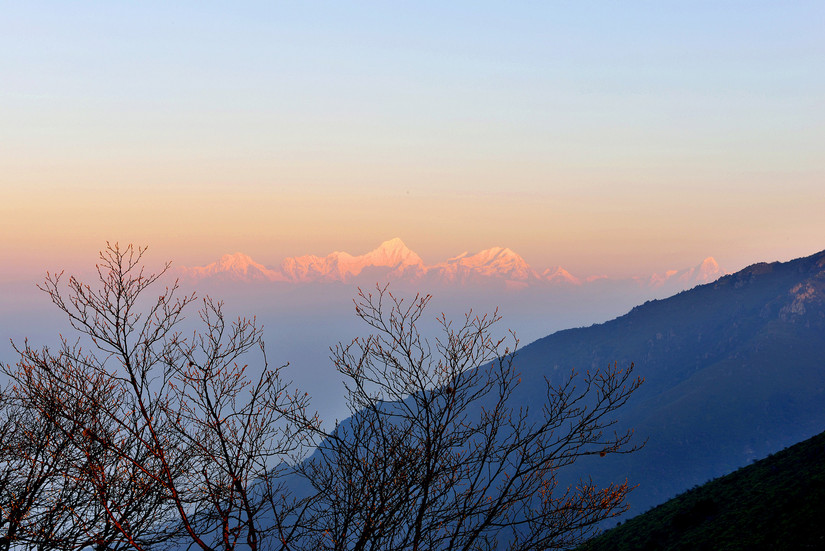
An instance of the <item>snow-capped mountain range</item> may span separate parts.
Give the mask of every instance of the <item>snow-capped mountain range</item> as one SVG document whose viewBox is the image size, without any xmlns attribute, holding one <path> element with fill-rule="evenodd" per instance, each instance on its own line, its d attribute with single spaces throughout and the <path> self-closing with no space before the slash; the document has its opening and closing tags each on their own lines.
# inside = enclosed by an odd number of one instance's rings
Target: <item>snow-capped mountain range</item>
<svg viewBox="0 0 825 551">
<path fill-rule="evenodd" d="M 581 286 L 610 279 L 605 276 L 577 277 L 561 267 L 549 268 L 540 273 L 532 268 L 523 258 L 509 248 L 495 247 L 472 254 L 466 252 L 434 265 L 425 265 L 420 256 L 408 248 L 401 239 L 395 238 L 384 242 L 370 252 L 357 256 L 337 250 L 324 257 L 309 255 L 286 258 L 279 267 L 264 266 L 243 253 L 227 254 L 217 261 L 205 266 L 180 268 L 180 276 L 194 280 L 213 279 L 242 282 L 277 282 L 298 283 L 321 282 L 371 282 L 389 280 L 465 285 L 482 284 L 491 282 L 504 283 L 506 287 L 517 289 L 540 284 L 558 286 Z M 663 273 L 633 278 L 637 285 L 654 288 L 674 284 L 684 288 L 712 281 L 725 274 L 713 258 L 708 257 L 698 266 L 681 270 L 670 270 Z"/>
<path fill-rule="evenodd" d="M 711 282 L 726 274 L 719 266 L 714 258 L 708 257 L 699 265 L 691 268 L 680 270 L 670 270 L 660 274 L 654 274 L 645 281 L 644 278 L 635 278 L 642 283 L 652 287 L 660 287 L 671 282 L 680 282 L 680 283 L 697 285 Z"/>
</svg>

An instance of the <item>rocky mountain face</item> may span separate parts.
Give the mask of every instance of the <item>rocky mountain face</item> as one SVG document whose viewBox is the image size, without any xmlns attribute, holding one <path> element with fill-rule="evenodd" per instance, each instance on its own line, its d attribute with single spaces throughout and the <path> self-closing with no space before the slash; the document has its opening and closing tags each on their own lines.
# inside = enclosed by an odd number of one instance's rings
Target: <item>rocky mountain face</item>
<svg viewBox="0 0 825 551">
<path fill-rule="evenodd" d="M 619 366 L 635 363 L 636 373 L 645 378 L 644 385 L 620 413 L 617 428 L 633 428 L 640 440 L 648 440 L 644 450 L 609 461 L 594 459 L 565 474 L 567 483 L 591 475 L 600 482 L 628 479 L 639 486 L 630 498 L 634 515 L 686 489 L 728 472 L 820 432 L 825 425 L 825 252 L 784 263 L 761 263 L 663 300 L 650 301 L 607 323 L 558 332 L 522 348 L 517 359 L 525 380 L 522 401 L 537 409 L 544 399 L 542 379 L 556 380 L 573 369 L 583 372 L 618 362 Z"/>
<path fill-rule="evenodd" d="M 287 282 L 291 283 L 340 282 L 372 285 L 377 281 L 398 281 L 404 283 L 424 283 L 432 285 L 478 285 L 497 284 L 507 289 L 515 290 L 539 286 L 566 287 L 580 287 L 608 280 L 606 276 L 578 278 L 560 266 L 549 268 L 540 273 L 529 265 L 520 255 L 508 248 L 495 247 L 472 254 L 466 252 L 434 265 L 425 265 L 421 257 L 406 246 L 401 239 L 396 238 L 384 242 L 370 252 L 357 256 L 338 250 L 326 256 L 306 255 L 287 258 L 277 267 L 265 267 L 241 252 L 226 256 L 207 266 L 182 268 L 181 276 L 196 280 L 208 279 L 241 282 Z M 724 273 L 713 258 L 708 258 L 700 266 L 625 280 L 624 284 L 647 288 L 671 288 L 679 290 L 714 280 Z"/>
</svg>

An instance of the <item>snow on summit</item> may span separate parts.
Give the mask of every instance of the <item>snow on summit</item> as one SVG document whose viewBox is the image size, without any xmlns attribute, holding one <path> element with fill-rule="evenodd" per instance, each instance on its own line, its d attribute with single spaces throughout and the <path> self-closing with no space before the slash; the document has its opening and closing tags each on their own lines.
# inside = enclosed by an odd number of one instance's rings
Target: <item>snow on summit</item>
<svg viewBox="0 0 825 551">
<path fill-rule="evenodd" d="M 423 262 L 419 256 L 408 248 L 399 238 L 383 242 L 378 248 L 363 255 L 354 256 L 346 252 L 336 251 L 324 257 L 310 255 L 288 258 L 283 261 L 281 268 L 286 280 L 297 282 L 322 281 L 349 281 L 354 277 L 360 275 L 366 268 L 381 268 L 390 269 L 391 275 L 399 276 L 411 267 L 419 268 L 422 272 L 425 268 Z"/>
<path fill-rule="evenodd" d="M 362 259 L 364 266 L 378 266 L 396 268 L 419 267 L 423 270 L 425 267 L 421 257 L 407 247 L 400 238 L 395 238 L 384 242 L 377 248 L 370 252 L 357 258 Z"/>
<path fill-rule="evenodd" d="M 212 277 L 237 281 L 281 281 L 285 278 L 277 271 L 271 270 L 260 264 L 244 253 L 238 252 L 234 254 L 226 254 L 219 260 L 208 265 L 200 267 L 185 268 L 185 275 L 198 279 Z"/>
<path fill-rule="evenodd" d="M 550 282 L 557 283 L 577 285 L 581 285 L 582 281 L 560 266 L 553 268 L 549 268 L 543 272 L 544 278 Z"/>
<path fill-rule="evenodd" d="M 472 255 L 465 252 L 431 268 L 435 272 L 443 279 L 452 282 L 464 283 L 471 280 L 481 278 L 503 278 L 515 281 L 525 281 L 538 278 L 537 273 L 517 254 L 508 248 L 494 247 Z"/>
<path fill-rule="evenodd" d="M 725 274 L 713 257 L 708 257 L 700 264 L 693 267 L 681 270 L 669 270 L 663 273 L 654 274 L 645 281 L 641 281 L 641 277 L 636 279 L 641 283 L 653 287 L 658 287 L 675 282 L 677 282 L 682 285 L 693 286 L 708 283 L 714 281 Z"/>
<path fill-rule="evenodd" d="M 434 265 L 426 266 L 420 256 L 406 246 L 398 237 L 383 242 L 373 250 L 357 256 L 343 251 L 335 251 L 325 256 L 307 255 L 285 258 L 278 268 L 267 268 L 243 253 L 227 254 L 217 261 L 205 266 L 182 268 L 182 275 L 194 279 L 206 278 L 231 281 L 307 283 L 314 282 L 355 282 L 367 284 L 385 280 L 400 280 L 410 282 L 428 281 L 432 283 L 454 285 L 480 285 L 490 282 L 503 282 L 508 289 L 520 289 L 530 285 L 577 286 L 585 285 L 595 280 L 607 280 L 607 276 L 578 278 L 560 266 L 549 268 L 540 273 L 535 270 L 519 255 L 509 248 L 497 246 L 472 254 L 465 252 Z M 649 276 L 639 276 L 629 280 L 643 286 L 654 288 L 675 285 L 687 287 L 712 281 L 725 274 L 714 259 L 709 256 L 699 265 L 683 270 L 671 270 Z"/>
</svg>

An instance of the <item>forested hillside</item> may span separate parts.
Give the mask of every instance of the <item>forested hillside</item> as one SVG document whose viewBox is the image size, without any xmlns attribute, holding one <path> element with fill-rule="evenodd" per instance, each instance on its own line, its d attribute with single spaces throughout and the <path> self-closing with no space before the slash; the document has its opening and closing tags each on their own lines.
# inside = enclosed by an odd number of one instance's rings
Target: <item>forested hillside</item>
<svg viewBox="0 0 825 551">
<path fill-rule="evenodd" d="M 702 550 L 745 549 L 796 550 L 825 548 L 825 468 L 825 432 L 725 476 L 688 491 L 669 501 L 610 530 L 580 547 L 580 551 L 621 550 Z"/>
</svg>

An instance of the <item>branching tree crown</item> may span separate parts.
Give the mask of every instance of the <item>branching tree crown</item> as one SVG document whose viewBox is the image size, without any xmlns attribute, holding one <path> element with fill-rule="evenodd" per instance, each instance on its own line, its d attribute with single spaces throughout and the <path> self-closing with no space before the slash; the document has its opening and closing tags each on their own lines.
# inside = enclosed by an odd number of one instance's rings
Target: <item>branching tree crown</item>
<svg viewBox="0 0 825 551">
<path fill-rule="evenodd" d="M 606 433 L 615 422 L 612 415 L 643 381 L 632 378 L 632 365 L 626 369 L 610 368 L 578 378 L 574 373 L 561 385 L 546 384 L 546 400 L 540 412 L 515 404 L 521 379 L 515 362 L 518 343 L 514 336 L 509 345 L 492 334 L 499 315 L 474 316 L 471 312 L 458 324 L 439 316 L 440 336 L 429 342 L 418 330 L 431 296 L 403 300 L 380 287 L 374 293 L 359 292 L 355 312 L 375 333 L 332 349 L 332 361 L 345 378 L 347 400 L 352 416 L 327 437 L 311 460 L 302 465 L 302 472 L 317 491 L 315 548 L 350 550 L 373 549 L 508 549 L 519 550 L 567 547 L 581 541 L 598 522 L 624 512 L 624 500 L 631 488 L 626 482 L 599 489 L 586 480 L 571 488 L 558 488 L 557 472 L 585 455 L 627 453 L 637 448 L 630 444 L 631 434 Z"/>
<path fill-rule="evenodd" d="M 79 549 L 83 547 L 148 549 L 161 544 L 183 544 L 204 550 L 245 548 L 255 550 L 275 540 L 282 549 L 293 539 L 300 511 L 280 482 L 284 460 L 308 443 L 319 420 L 306 411 L 308 396 L 291 390 L 281 376 L 283 367 L 268 367 L 260 329 L 253 318 L 226 322 L 220 302 L 205 298 L 199 313 L 201 325 L 191 336 L 182 334 L 180 328 L 188 307 L 197 300 L 194 295 L 181 295 L 177 283 L 152 295 L 168 265 L 157 274 L 146 274 L 141 261 L 144 250 L 114 244 L 101 253 L 95 287 L 70 276 L 64 289 L 61 274 L 48 276 L 42 288 L 68 318 L 73 328 L 92 343 L 89 351 L 64 338 L 58 350 L 22 347 L 17 365 L 4 368 L 13 383 L 6 393 L 11 405 L 39 418 L 52 439 L 41 445 L 44 436 L 37 433 L 16 448 L 22 452 L 5 456 L 48 472 L 46 489 L 32 495 L 24 521 L 17 521 L 12 507 L 8 516 L 10 525 L 31 526 L 33 518 L 47 517 L 63 524 L 48 532 L 10 527 L 7 538 L 23 545 Z M 251 376 L 242 360 L 257 350 L 259 374 Z M 68 492 L 73 500 L 54 501 L 51 496 Z"/>
</svg>

